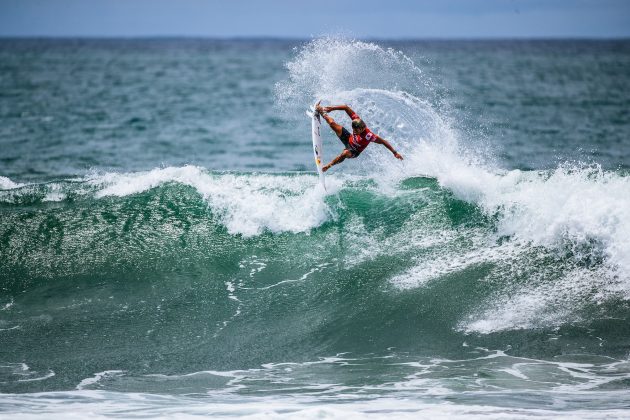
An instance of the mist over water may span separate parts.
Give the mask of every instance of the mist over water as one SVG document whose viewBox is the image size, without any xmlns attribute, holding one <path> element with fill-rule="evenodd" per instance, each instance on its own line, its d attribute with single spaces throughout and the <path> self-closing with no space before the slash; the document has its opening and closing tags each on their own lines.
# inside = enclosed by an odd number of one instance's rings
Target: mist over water
<svg viewBox="0 0 630 420">
<path fill-rule="evenodd" d="M 0 161 L 0 413 L 65 416 L 74 407 L 103 416 L 198 416 L 351 417 L 430 414 L 437 416 L 623 416 L 628 405 L 630 284 L 630 198 L 627 98 L 602 86 L 628 86 L 628 43 L 406 43 L 390 45 L 323 37 L 298 46 L 269 42 L 152 41 L 2 44 L 7 95 L 0 98 L 3 143 L 11 148 Z M 389 140 L 406 158 L 400 163 L 378 144 L 327 172 L 327 192 L 321 190 L 311 164 L 310 127 L 303 111 L 320 98 L 324 104 L 349 103 L 374 132 Z M 546 156 L 550 141 L 544 116 L 550 100 L 542 92 L 571 104 L 557 103 L 558 111 L 571 120 L 556 125 L 575 136 L 569 145 L 559 133 L 557 157 Z M 328 161 L 343 149 L 331 130 L 324 126 L 324 156 Z M 522 72 L 541 76 L 527 81 L 517 96 L 512 81 Z M 77 96 L 75 83 L 61 75 L 70 66 L 84 83 Z M 344 112 L 330 114 L 341 124 L 350 126 Z M 608 65 L 604 71 L 592 63 L 593 55 Z M 591 110 L 576 112 L 576 102 Z"/>
</svg>

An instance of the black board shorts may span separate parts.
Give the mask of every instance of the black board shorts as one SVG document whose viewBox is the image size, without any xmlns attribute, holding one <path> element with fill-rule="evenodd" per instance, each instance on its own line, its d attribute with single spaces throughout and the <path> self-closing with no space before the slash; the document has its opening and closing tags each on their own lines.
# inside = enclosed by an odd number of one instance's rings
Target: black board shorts
<svg viewBox="0 0 630 420">
<path fill-rule="evenodd" d="M 346 128 L 342 127 L 342 131 L 340 136 L 338 136 L 341 141 L 344 145 L 346 149 L 347 150 L 351 152 L 354 159 L 356 157 L 361 153 L 356 151 L 350 146 L 349 139 L 351 135 L 349 131 Z"/>
</svg>

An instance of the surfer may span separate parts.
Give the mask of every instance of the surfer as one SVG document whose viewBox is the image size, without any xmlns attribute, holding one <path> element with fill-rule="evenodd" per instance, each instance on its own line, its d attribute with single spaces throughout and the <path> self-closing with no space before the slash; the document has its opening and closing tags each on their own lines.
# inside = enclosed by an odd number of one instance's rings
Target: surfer
<svg viewBox="0 0 630 420">
<path fill-rule="evenodd" d="M 355 158 L 372 142 L 384 145 L 398 160 L 403 160 L 403 157 L 393 148 L 389 142 L 378 135 L 369 130 L 363 120 L 347 105 L 328 106 L 323 107 L 317 104 L 315 109 L 326 121 L 344 145 L 345 149 L 335 158 L 321 169 L 325 172 L 332 166 L 340 163 L 347 158 Z M 352 121 L 352 134 L 345 128 L 335 122 L 333 118 L 327 112 L 341 110 L 345 111 Z"/>
</svg>

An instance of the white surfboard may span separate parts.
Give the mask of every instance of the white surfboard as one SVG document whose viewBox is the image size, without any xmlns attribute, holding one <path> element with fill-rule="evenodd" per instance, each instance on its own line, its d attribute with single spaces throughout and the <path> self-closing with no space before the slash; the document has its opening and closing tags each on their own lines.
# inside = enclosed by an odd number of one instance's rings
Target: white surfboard
<svg viewBox="0 0 630 420">
<path fill-rule="evenodd" d="M 318 114 L 313 107 L 310 112 L 307 112 L 307 115 L 311 116 L 312 120 L 312 138 L 314 155 L 317 171 L 319 175 L 320 181 L 325 190 L 326 190 L 324 173 L 322 169 L 323 165 L 323 144 L 321 134 L 321 116 Z"/>
</svg>

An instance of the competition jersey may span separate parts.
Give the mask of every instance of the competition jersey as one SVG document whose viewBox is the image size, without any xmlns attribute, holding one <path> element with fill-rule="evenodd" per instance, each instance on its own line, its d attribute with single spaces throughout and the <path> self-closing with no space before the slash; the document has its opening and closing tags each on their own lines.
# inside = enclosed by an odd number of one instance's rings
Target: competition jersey
<svg viewBox="0 0 630 420">
<path fill-rule="evenodd" d="M 360 134 L 351 134 L 349 138 L 349 145 L 355 152 L 360 153 L 372 142 L 376 140 L 377 136 L 366 127 L 364 131 Z M 358 119 L 360 118 L 355 112 L 351 117 L 352 120 Z"/>
</svg>

